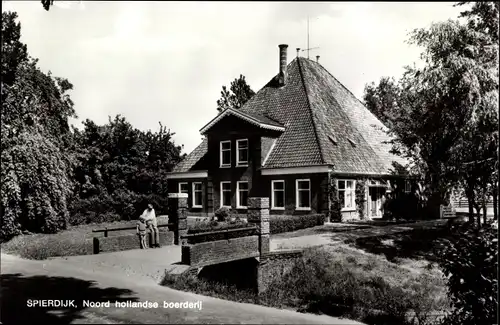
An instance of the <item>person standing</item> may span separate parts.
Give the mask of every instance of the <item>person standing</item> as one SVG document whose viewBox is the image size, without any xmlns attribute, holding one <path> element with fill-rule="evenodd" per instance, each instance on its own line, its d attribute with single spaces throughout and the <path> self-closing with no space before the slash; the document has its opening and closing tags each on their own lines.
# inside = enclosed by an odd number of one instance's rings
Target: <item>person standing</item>
<svg viewBox="0 0 500 325">
<path fill-rule="evenodd" d="M 152 246 L 155 247 L 160 247 L 159 238 L 159 233 L 157 224 L 157 220 L 154 208 L 153 208 L 152 204 L 148 204 L 148 207 L 144 211 L 140 218 L 141 218 L 145 219 L 147 224 L 153 235 L 153 242 Z"/>
<path fill-rule="evenodd" d="M 139 218 L 136 229 L 138 235 L 140 239 L 140 245 L 141 249 L 147 249 L 146 237 L 147 229 L 146 222 L 143 218 Z"/>
</svg>

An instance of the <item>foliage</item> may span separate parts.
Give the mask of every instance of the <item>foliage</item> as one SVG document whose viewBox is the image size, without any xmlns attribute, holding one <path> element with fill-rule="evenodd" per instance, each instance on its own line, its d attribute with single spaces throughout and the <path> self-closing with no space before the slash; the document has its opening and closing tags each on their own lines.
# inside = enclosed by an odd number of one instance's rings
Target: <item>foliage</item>
<svg viewBox="0 0 500 325">
<path fill-rule="evenodd" d="M 363 98 L 364 104 L 382 123 L 390 129 L 394 128 L 393 121 L 398 109 L 398 102 L 400 95 L 400 89 L 395 79 L 387 77 L 382 77 L 377 85 L 373 82 L 369 84 L 365 85 Z"/>
<path fill-rule="evenodd" d="M 498 282 L 498 246 L 497 231 L 488 226 L 480 229 L 466 225 L 453 225 L 452 229 L 453 237 L 443 244 L 439 263 L 446 276 L 449 295 L 453 305 L 453 309 L 446 319 L 445 324 L 492 324 L 497 323 L 498 300 L 497 302 Z"/>
<path fill-rule="evenodd" d="M 45 10 L 48 11 L 49 11 L 50 7 L 53 5 L 54 1 L 55 0 L 41 0 L 42 5 Z"/>
<path fill-rule="evenodd" d="M 460 2 L 456 5 L 460 6 L 467 5 L 471 5 L 470 9 L 465 11 L 461 12 L 460 17 L 466 17 L 468 20 L 468 27 L 476 31 L 489 35 L 493 43 L 499 43 L 499 6 L 500 6 L 498 2 L 492 2 L 486 1 L 484 2 Z"/>
<path fill-rule="evenodd" d="M 330 221 L 340 221 L 342 220 L 342 216 L 340 202 L 338 196 L 337 181 L 336 177 L 335 179 L 331 173 L 330 178 L 330 182 L 328 188 L 328 194 L 330 201 Z"/>
<path fill-rule="evenodd" d="M 367 180 L 365 179 L 359 179 L 356 181 L 355 196 L 355 202 L 357 211 L 359 215 L 360 220 L 364 220 L 365 218 L 365 213 L 366 191 L 366 184 Z"/>
<path fill-rule="evenodd" d="M 27 61 L 28 58 L 26 45 L 20 42 L 21 32 L 21 24 L 16 21 L 17 17 L 17 13 L 13 12 L 2 12 L 2 33 L 1 31 L 2 38 L 1 42 L 2 46 L 1 69 L 1 80 L 2 84 L 13 85 L 18 66 L 23 62 Z"/>
<path fill-rule="evenodd" d="M 303 215 L 274 215 L 270 217 L 270 233 L 273 234 L 288 232 L 313 227 L 324 224 L 325 218 L 324 214 L 307 214 Z"/>
<path fill-rule="evenodd" d="M 5 46 L 6 51 L 2 53 L 2 101 L 1 148 L 1 214 L 4 221 L 1 231 L 3 241 L 25 230 L 52 233 L 66 227 L 69 213 L 67 207 L 72 188 L 71 169 L 74 163 L 69 147 L 70 133 L 68 122 L 68 117 L 75 117 L 72 101 L 67 93 L 73 87 L 67 80 L 52 77 L 50 73 L 45 74 L 37 66 L 37 61 L 27 57 L 26 46 L 19 42 L 20 32 L 20 25 L 15 22 L 16 14 L 3 12 L 2 17 L 2 39 L 11 42 Z"/>
<path fill-rule="evenodd" d="M 253 97 L 255 93 L 247 83 L 244 76 L 240 74 L 240 77 L 231 82 L 229 90 L 227 90 L 226 86 L 222 86 L 221 98 L 217 100 L 217 111 L 221 112 L 228 108 L 237 109 L 243 106 L 247 101 Z"/>
<path fill-rule="evenodd" d="M 220 207 L 220 208 L 216 210 L 214 214 L 217 221 L 222 222 L 226 221 L 229 219 L 230 215 L 230 208 L 226 207 Z"/>
</svg>

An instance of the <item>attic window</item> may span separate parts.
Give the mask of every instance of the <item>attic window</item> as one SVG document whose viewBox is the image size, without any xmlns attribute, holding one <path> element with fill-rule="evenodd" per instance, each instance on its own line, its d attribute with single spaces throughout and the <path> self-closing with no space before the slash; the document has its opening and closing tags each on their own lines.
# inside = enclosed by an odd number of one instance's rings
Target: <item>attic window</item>
<svg viewBox="0 0 500 325">
<path fill-rule="evenodd" d="M 337 143 L 336 139 L 332 136 L 328 136 L 329 140 L 334 144 L 336 145 Z"/>
<path fill-rule="evenodd" d="M 348 138 L 348 140 L 351 144 L 351 145 L 355 147 L 357 145 L 355 141 L 350 138 Z"/>
</svg>

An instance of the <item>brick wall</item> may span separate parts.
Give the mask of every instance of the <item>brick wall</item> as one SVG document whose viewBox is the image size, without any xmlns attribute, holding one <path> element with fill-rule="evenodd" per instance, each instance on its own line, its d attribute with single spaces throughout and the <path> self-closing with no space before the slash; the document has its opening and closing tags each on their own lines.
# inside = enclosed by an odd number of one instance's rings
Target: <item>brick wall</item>
<svg viewBox="0 0 500 325">
<path fill-rule="evenodd" d="M 190 265 L 195 267 L 227 262 L 244 258 L 259 257 L 259 236 L 248 236 L 226 240 L 222 240 L 182 246 L 182 263 Z"/>
<path fill-rule="evenodd" d="M 136 233 L 131 233 L 131 234 L 115 236 L 94 238 L 92 239 L 93 243 L 93 249 L 92 249 L 94 253 L 107 252 L 120 251 L 140 248 L 140 243 L 139 238 Z M 173 232 L 160 229 L 159 233 L 160 241 L 160 245 L 164 246 L 167 245 L 172 245 L 174 240 L 174 234 Z M 150 235 L 149 240 L 151 246 L 152 239 Z"/>
</svg>

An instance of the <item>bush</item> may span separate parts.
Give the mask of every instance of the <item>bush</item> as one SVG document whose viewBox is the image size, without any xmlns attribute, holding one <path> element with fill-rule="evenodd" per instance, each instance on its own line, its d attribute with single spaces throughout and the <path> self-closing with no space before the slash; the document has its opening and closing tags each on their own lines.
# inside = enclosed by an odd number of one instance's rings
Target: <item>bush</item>
<svg viewBox="0 0 500 325">
<path fill-rule="evenodd" d="M 230 215 L 230 209 L 226 207 L 222 207 L 218 209 L 217 209 L 214 214 L 217 221 L 223 222 L 228 220 Z"/>
<path fill-rule="evenodd" d="M 308 228 L 313 227 L 319 225 L 323 225 L 325 221 L 325 216 L 322 214 L 311 214 L 309 215 L 298 215 L 294 216 L 286 215 L 275 215 L 270 217 L 270 233 L 274 234 L 295 231 L 295 230 Z"/>
<path fill-rule="evenodd" d="M 445 319 L 445 324 L 492 324 L 497 323 L 497 311 L 498 305 L 497 301 L 498 283 L 498 246 L 497 231 L 485 224 L 480 230 L 469 224 L 451 225 L 452 238 L 442 245 L 439 263 L 447 277 L 448 294 L 453 304 L 453 310 Z"/>
</svg>

